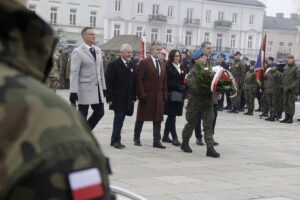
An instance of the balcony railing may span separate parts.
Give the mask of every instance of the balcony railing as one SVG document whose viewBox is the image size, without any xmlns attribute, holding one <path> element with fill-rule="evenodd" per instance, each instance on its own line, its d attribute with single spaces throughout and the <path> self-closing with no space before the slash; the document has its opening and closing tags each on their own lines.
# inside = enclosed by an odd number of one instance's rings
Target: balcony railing
<svg viewBox="0 0 300 200">
<path fill-rule="evenodd" d="M 214 22 L 215 28 L 231 28 L 232 24 L 232 22 L 231 21 L 227 21 L 221 20 L 223 21 L 218 20 L 220 21 L 216 21 Z"/>
<path fill-rule="evenodd" d="M 200 25 L 200 19 L 185 18 L 184 20 L 184 24 L 187 25 Z"/>
<path fill-rule="evenodd" d="M 167 22 L 167 16 L 161 15 L 149 15 L 149 22 Z"/>
</svg>

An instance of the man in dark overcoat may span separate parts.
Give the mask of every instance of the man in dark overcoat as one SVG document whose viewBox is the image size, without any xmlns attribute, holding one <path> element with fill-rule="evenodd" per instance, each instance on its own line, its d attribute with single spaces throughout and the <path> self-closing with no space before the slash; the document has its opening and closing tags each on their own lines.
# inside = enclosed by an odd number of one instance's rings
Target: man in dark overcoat
<svg viewBox="0 0 300 200">
<path fill-rule="evenodd" d="M 141 146 L 140 137 L 144 121 L 153 121 L 153 147 L 158 148 L 166 148 L 160 143 L 161 135 L 160 131 L 164 113 L 164 103 L 167 99 L 167 95 L 166 72 L 164 64 L 158 59 L 162 49 L 162 44 L 159 42 L 153 42 L 151 45 L 151 55 L 147 58 L 141 61 L 138 66 L 137 73 L 137 91 L 139 99 L 139 102 L 137 110 L 137 117 L 134 130 L 134 144 L 137 146 Z"/>
<path fill-rule="evenodd" d="M 126 147 L 121 142 L 121 131 L 125 117 L 126 116 L 132 116 L 134 108 L 134 103 L 136 99 L 136 90 L 135 69 L 133 65 L 130 61 L 132 54 L 132 47 L 128 44 L 123 44 L 120 49 L 121 55 L 119 58 L 109 64 L 106 73 L 106 84 L 107 88 L 106 95 L 106 100 L 109 105 L 110 110 L 114 110 L 115 116 L 114 116 L 112 136 L 111 139 L 111 146 L 120 149 Z"/>
</svg>

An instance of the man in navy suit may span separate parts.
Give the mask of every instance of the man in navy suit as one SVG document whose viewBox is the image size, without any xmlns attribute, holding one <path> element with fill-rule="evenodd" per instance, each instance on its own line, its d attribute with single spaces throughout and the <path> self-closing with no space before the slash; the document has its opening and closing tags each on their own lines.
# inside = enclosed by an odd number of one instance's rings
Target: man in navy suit
<svg viewBox="0 0 300 200">
<path fill-rule="evenodd" d="M 106 100 L 111 110 L 114 110 L 115 114 L 114 118 L 112 135 L 111 140 L 111 146 L 120 149 L 126 147 L 121 142 L 121 131 L 125 117 L 126 116 L 132 116 L 134 108 L 134 103 L 136 100 L 136 90 L 135 69 L 134 65 L 130 62 L 132 55 L 132 47 L 128 44 L 123 44 L 120 49 L 121 55 L 119 58 L 109 64 L 107 68 L 106 75 L 106 84 L 107 88 L 106 95 Z"/>
</svg>

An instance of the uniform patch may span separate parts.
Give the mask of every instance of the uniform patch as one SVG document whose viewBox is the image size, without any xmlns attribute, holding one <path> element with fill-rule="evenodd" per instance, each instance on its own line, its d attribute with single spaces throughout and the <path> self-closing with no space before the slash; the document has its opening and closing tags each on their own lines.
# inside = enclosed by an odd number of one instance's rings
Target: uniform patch
<svg viewBox="0 0 300 200">
<path fill-rule="evenodd" d="M 73 199 L 74 200 L 78 200 L 95 199 L 103 196 L 104 195 L 104 191 L 100 174 L 99 170 L 96 168 L 92 168 L 84 170 L 78 171 L 73 172 L 68 175 L 69 184 L 72 191 Z"/>
</svg>

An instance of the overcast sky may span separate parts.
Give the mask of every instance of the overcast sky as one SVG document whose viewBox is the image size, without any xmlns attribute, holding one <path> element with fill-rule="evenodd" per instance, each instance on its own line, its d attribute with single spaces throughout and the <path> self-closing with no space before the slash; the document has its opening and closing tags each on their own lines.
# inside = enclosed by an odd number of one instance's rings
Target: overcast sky
<svg viewBox="0 0 300 200">
<path fill-rule="evenodd" d="M 266 5 L 267 9 L 266 7 L 267 15 L 270 16 L 275 16 L 275 14 L 281 12 L 285 14 L 285 17 L 289 17 L 291 12 L 292 13 L 296 12 L 300 13 L 300 0 L 259 0 L 262 2 Z"/>
</svg>

